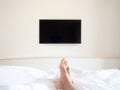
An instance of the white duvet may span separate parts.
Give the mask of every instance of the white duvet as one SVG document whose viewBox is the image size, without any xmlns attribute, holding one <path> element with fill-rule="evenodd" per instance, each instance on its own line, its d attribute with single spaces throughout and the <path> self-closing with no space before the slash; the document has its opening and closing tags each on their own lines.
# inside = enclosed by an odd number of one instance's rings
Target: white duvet
<svg viewBox="0 0 120 90">
<path fill-rule="evenodd" d="M 9 66 L 0 66 L 0 90 L 56 90 L 55 87 L 55 83 L 59 75 L 59 72 L 57 70 L 47 71 L 43 71 L 38 69 L 27 67 Z M 116 69 L 103 70 L 91 71 L 84 71 L 77 69 L 72 69 L 72 77 L 74 84 L 77 89 L 78 90 L 120 90 L 120 71 Z"/>
</svg>

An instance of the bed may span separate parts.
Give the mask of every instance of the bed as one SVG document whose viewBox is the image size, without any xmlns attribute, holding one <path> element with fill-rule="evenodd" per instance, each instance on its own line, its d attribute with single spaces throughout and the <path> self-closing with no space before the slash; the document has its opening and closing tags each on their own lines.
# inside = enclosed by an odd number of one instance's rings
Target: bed
<svg viewBox="0 0 120 90">
<path fill-rule="evenodd" d="M 38 69 L 36 68 L 21 66 L 0 66 L 0 90 L 56 90 L 55 85 L 55 83 L 57 79 L 59 76 L 59 71 L 54 69 L 54 70 L 47 71 Z M 120 90 L 120 70 L 116 69 L 97 70 L 82 70 L 74 68 L 71 68 L 72 73 L 72 77 L 74 84 L 77 89 L 78 90 Z"/>
</svg>

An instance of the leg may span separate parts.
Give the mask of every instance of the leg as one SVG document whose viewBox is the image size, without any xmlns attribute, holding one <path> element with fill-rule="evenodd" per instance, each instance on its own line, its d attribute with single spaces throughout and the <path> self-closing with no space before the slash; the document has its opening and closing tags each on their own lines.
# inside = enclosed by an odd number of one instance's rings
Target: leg
<svg viewBox="0 0 120 90">
<path fill-rule="evenodd" d="M 58 89 L 69 90 L 75 90 L 75 86 L 74 88 L 72 80 L 71 78 L 70 69 L 66 60 L 64 59 L 62 59 L 60 65 L 60 77 L 56 84 L 56 88 Z"/>
</svg>

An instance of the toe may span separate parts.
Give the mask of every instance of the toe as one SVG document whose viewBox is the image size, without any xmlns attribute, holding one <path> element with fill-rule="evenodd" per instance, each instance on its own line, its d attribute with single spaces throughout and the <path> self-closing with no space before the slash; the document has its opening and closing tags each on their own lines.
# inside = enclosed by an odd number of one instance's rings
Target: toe
<svg viewBox="0 0 120 90">
<path fill-rule="evenodd" d="M 67 70 L 68 74 L 71 75 L 70 71 L 71 73 L 70 68 L 70 67 L 68 67 Z"/>
</svg>

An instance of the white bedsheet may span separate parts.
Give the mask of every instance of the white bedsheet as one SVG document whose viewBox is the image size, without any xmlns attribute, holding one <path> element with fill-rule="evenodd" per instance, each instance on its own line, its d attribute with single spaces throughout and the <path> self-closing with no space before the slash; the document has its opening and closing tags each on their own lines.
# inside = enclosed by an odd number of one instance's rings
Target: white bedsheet
<svg viewBox="0 0 120 90">
<path fill-rule="evenodd" d="M 73 71 L 73 78 L 75 85 L 76 86 L 78 90 L 120 90 L 120 71 L 116 69 L 103 70 L 91 71 L 82 71 L 75 69 L 71 70 Z"/>
<path fill-rule="evenodd" d="M 0 90 L 56 90 L 55 87 L 55 83 L 58 77 L 59 73 L 57 70 L 46 71 L 42 71 L 38 69 L 27 67 L 9 66 L 0 66 Z M 120 90 L 120 71 L 116 69 L 103 70 L 91 71 L 82 71 L 78 69 L 72 69 L 72 75 L 74 84 L 77 89 L 78 90 Z"/>
</svg>

